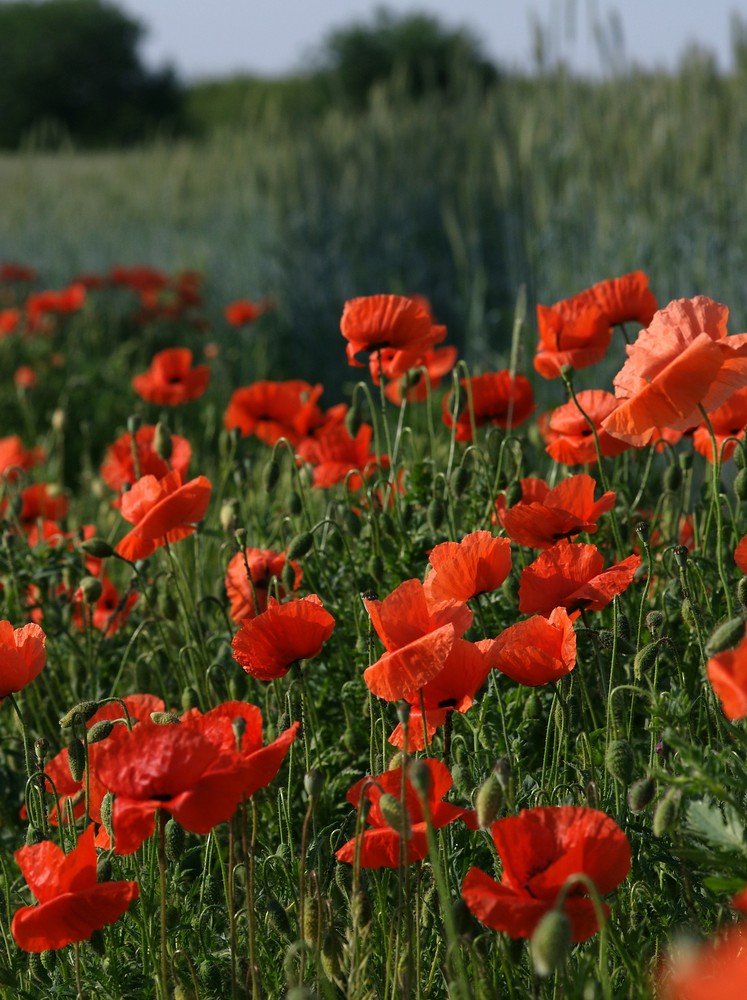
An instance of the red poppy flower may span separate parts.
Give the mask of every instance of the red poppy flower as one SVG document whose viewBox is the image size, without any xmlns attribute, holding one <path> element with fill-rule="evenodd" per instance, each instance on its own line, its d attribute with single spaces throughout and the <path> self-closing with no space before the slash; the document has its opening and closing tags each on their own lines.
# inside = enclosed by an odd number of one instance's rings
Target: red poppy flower
<svg viewBox="0 0 747 1000">
<path fill-rule="evenodd" d="M 97 856 L 94 841 L 94 828 L 91 824 L 79 837 L 76 847 L 67 856 L 58 845 L 48 840 L 22 847 L 14 855 L 27 883 L 38 900 L 40 905 L 23 907 L 14 914 L 11 929 L 16 943 L 27 952 L 39 952 L 58 949 L 72 943 L 88 940 L 94 931 L 114 922 L 126 912 L 131 902 L 139 897 L 139 887 L 136 881 L 97 882 Z"/>
<path fill-rule="evenodd" d="M 0 309 L 0 336 L 4 337 L 12 334 L 17 329 L 20 322 L 21 315 L 20 310 L 13 308 Z"/>
<path fill-rule="evenodd" d="M 151 288 L 165 288 L 168 283 L 168 277 L 160 271 L 147 265 L 136 265 L 132 266 L 114 265 L 109 272 L 109 280 L 114 285 L 125 286 L 140 291 Z"/>
<path fill-rule="evenodd" d="M 508 539 L 495 537 L 487 530 L 471 532 L 459 542 L 444 542 L 434 547 L 430 552 L 429 561 L 434 570 L 427 576 L 424 586 L 427 601 L 433 606 L 445 601 L 464 602 L 482 593 L 496 590 L 505 580 L 511 569 L 511 544 Z"/>
<path fill-rule="evenodd" d="M 125 622 L 138 598 L 138 594 L 130 591 L 124 598 L 108 577 L 104 575 L 99 578 L 102 586 L 102 593 L 93 605 L 91 611 L 85 610 L 86 621 L 84 620 L 83 599 L 82 593 L 79 588 L 74 595 L 72 618 L 75 625 L 81 630 L 85 628 L 89 613 L 92 613 L 92 624 L 94 628 L 100 631 L 107 637 L 114 635 Z"/>
<path fill-rule="evenodd" d="M 708 416 L 713 430 L 719 455 L 724 462 L 732 456 L 737 445 L 737 440 L 726 441 L 727 437 L 744 441 L 747 424 L 747 386 L 735 391 L 729 399 Z M 709 430 L 703 421 L 695 430 L 693 437 L 694 448 L 709 461 L 713 463 L 712 444 Z"/>
<path fill-rule="evenodd" d="M 545 379 L 559 378 L 562 366 L 568 365 L 575 369 L 581 369 L 597 363 L 607 353 L 612 335 L 612 328 L 607 317 L 596 304 L 573 298 L 561 301 L 550 307 L 537 305 L 537 317 L 539 333 L 539 342 L 534 360 L 534 368 Z"/>
<path fill-rule="evenodd" d="M 266 745 L 263 741 L 263 727 L 261 711 L 258 707 L 243 702 L 234 701 L 221 704 L 204 715 L 194 708 L 181 716 L 181 723 L 184 728 L 195 730 L 205 736 L 224 753 L 237 755 L 243 776 L 242 794 L 248 798 L 261 788 L 265 787 L 274 779 L 298 732 L 299 723 L 295 722 L 272 742 Z M 233 724 L 238 717 L 244 720 L 245 726 L 239 749 Z"/>
<path fill-rule="evenodd" d="M 29 295 L 25 304 L 26 313 L 30 321 L 36 320 L 44 314 L 49 313 L 70 313 L 80 310 L 86 302 L 86 287 L 80 284 L 75 284 L 59 291 L 48 290 Z"/>
<path fill-rule="evenodd" d="M 150 474 L 138 480 L 129 492 L 123 495 L 121 505 L 122 516 L 135 526 L 116 546 L 116 552 L 122 557 L 130 561 L 146 558 L 162 545 L 183 539 L 194 532 L 197 524 L 205 515 L 210 499 L 211 483 L 204 475 L 183 484 L 179 472 L 172 471 L 160 481 Z"/>
<path fill-rule="evenodd" d="M 648 328 L 640 333 L 635 343 L 627 347 L 628 359 L 614 380 L 618 408 L 604 420 L 603 427 L 609 433 L 636 446 L 648 443 L 657 427 L 683 431 L 701 422 L 700 405 L 708 412 L 718 409 L 737 389 L 747 385 L 747 334 L 727 336 L 728 308 L 702 296 L 692 299 L 676 300 L 655 314 Z"/>
<path fill-rule="evenodd" d="M 519 589 L 519 611 L 528 614 L 537 613 L 548 616 L 554 608 L 563 606 L 570 612 L 585 610 L 601 610 L 629 586 L 641 561 L 639 556 L 631 555 L 618 564 L 604 571 L 604 558 L 593 544 L 578 544 L 562 541 L 546 550 L 522 572 Z"/>
<path fill-rule="evenodd" d="M 452 370 L 457 361 L 458 351 L 455 346 L 446 346 L 422 352 L 414 357 L 413 352 L 395 351 L 384 349 L 371 355 L 370 364 L 372 371 L 379 366 L 382 375 L 389 380 L 385 388 L 385 394 L 388 400 L 396 405 L 401 405 L 405 399 L 409 402 L 421 402 L 427 399 L 429 386 L 431 390 L 439 386 L 444 376 Z"/>
<path fill-rule="evenodd" d="M 244 618 L 251 618 L 266 610 L 268 599 L 268 588 L 273 576 L 278 582 L 278 593 L 281 598 L 285 596 L 285 590 L 279 583 L 286 561 L 286 555 L 269 549 L 248 548 L 233 555 L 228 565 L 225 580 L 226 590 L 231 604 L 230 617 L 239 625 Z M 298 589 L 303 576 L 301 568 L 297 562 L 291 562 L 294 572 L 293 590 Z M 251 581 L 247 577 L 247 565 Z"/>
<path fill-rule="evenodd" d="M 39 675 L 46 663 L 45 634 L 37 624 L 31 623 L 15 630 L 9 621 L 1 620 L 0 628 L 0 701 L 10 694 L 18 692 Z"/>
<path fill-rule="evenodd" d="M 382 601 L 363 599 L 374 628 L 386 651 L 380 659 L 365 670 L 364 679 L 372 693 L 388 701 L 398 700 L 416 692 L 442 670 L 456 640 L 463 635 L 472 622 L 472 613 L 465 603 L 443 603 L 434 608 L 429 604 L 423 584 L 415 578 L 404 582 Z"/>
<path fill-rule="evenodd" d="M 43 461 L 46 456 L 44 450 L 39 447 L 24 449 L 21 439 L 17 434 L 0 438 L 0 475 L 4 475 L 6 480 L 13 470 L 26 470 Z"/>
<path fill-rule="evenodd" d="M 727 650 L 717 654 L 708 661 L 706 669 L 708 678 L 721 703 L 724 713 L 729 720 L 734 721 L 747 717 L 747 637 L 735 649 Z"/>
<path fill-rule="evenodd" d="M 525 421 L 534 410 L 534 400 L 531 385 L 523 375 L 516 375 L 513 379 L 507 369 L 496 372 L 471 377 L 469 381 L 476 427 L 489 423 L 505 428 L 518 426 Z M 456 421 L 456 439 L 460 441 L 472 440 L 472 434 L 469 407 L 466 401 L 466 380 L 459 380 L 464 393 L 465 403 Z M 454 427 L 452 394 L 447 394 L 443 401 L 443 419 L 447 427 Z"/>
<path fill-rule="evenodd" d="M 747 983 L 747 931 L 743 923 L 728 928 L 724 933 L 710 938 L 699 948 L 681 949 L 678 954 L 670 955 L 657 977 L 656 996 L 661 1000 L 712 1000 L 716 997 L 720 1000 L 743 1000 Z"/>
<path fill-rule="evenodd" d="M 21 491 L 21 509 L 19 515 L 19 519 L 25 531 L 29 531 L 38 521 L 56 520 L 65 516 L 68 511 L 68 499 L 56 486 L 43 483 L 35 483 Z"/>
<path fill-rule="evenodd" d="M 500 884 L 476 867 L 470 869 L 463 881 L 462 896 L 471 911 L 483 924 L 517 938 L 530 938 L 543 916 L 553 909 L 563 884 L 573 874 L 585 874 L 592 880 L 601 896 L 609 893 L 625 879 L 630 869 L 631 851 L 625 834 L 613 820 L 603 812 L 583 807 L 563 806 L 528 809 L 496 822 L 490 829 L 503 866 Z M 577 942 L 588 940 L 599 928 L 593 902 L 585 895 L 586 889 L 580 883 L 567 894 L 563 908 L 571 923 L 572 941 Z"/>
<path fill-rule="evenodd" d="M 371 805 L 367 815 L 367 828 L 363 831 L 360 847 L 360 865 L 364 868 L 398 868 L 400 863 L 400 848 L 401 832 L 389 825 L 383 815 L 379 803 L 383 793 L 400 798 L 402 785 L 402 769 L 396 768 L 374 778 L 364 778 L 347 791 L 346 799 L 358 810 L 362 793 Z M 422 758 L 420 763 L 426 766 L 430 774 L 427 797 L 433 827 L 437 829 L 469 814 L 469 810 L 452 805 L 442 800 L 453 784 L 450 772 L 443 763 L 431 758 Z M 407 777 L 405 785 L 405 802 L 408 835 L 405 847 L 405 860 L 408 864 L 426 857 L 428 852 L 427 829 L 420 798 Z M 356 841 L 354 837 L 336 852 L 337 861 L 352 864 L 355 857 Z"/>
<path fill-rule="evenodd" d="M 408 727 L 408 751 L 424 750 L 425 744 L 421 706 L 421 692 L 425 714 L 428 739 L 432 738 L 438 728 L 444 724 L 449 712 L 456 711 L 463 714 L 473 705 L 475 695 L 485 682 L 490 671 L 495 664 L 496 654 L 495 640 L 483 640 L 473 643 L 457 638 L 442 668 L 434 678 L 423 685 L 419 692 L 411 692 L 406 699 L 411 705 Z M 389 742 L 398 747 L 404 746 L 404 727 L 399 723 L 389 738 Z"/>
<path fill-rule="evenodd" d="M 372 474 L 377 468 L 388 464 L 388 459 L 380 459 L 369 449 L 374 430 L 366 423 L 359 428 L 355 438 L 351 438 L 344 423 L 331 423 L 317 431 L 313 436 L 301 441 L 297 448 L 298 457 L 313 466 L 313 485 L 320 488 L 328 488 L 346 479 L 351 492 L 363 487 L 364 476 Z"/>
<path fill-rule="evenodd" d="M 237 389 L 232 395 L 224 417 L 224 424 L 227 429 L 237 428 L 243 436 L 254 435 L 272 447 L 283 436 L 294 446 L 311 433 L 312 429 L 324 423 L 324 416 L 316 404 L 324 389 L 319 383 L 315 386 L 301 380 L 292 380 L 284 382 L 260 381 L 250 386 Z"/>
<path fill-rule="evenodd" d="M 132 385 L 135 391 L 145 400 L 159 405 L 172 406 L 180 405 L 201 397 L 207 389 L 211 370 L 205 365 L 192 366 L 192 352 L 185 348 L 172 348 L 161 351 L 153 357 L 150 368 L 144 374 L 133 376 Z"/>
<path fill-rule="evenodd" d="M 255 321 L 259 316 L 265 312 L 268 307 L 266 302 L 255 302 L 245 299 L 241 299 L 228 304 L 224 310 L 224 315 L 227 322 L 233 326 L 240 326 L 249 324 Z"/>
<path fill-rule="evenodd" d="M 350 365 L 362 367 L 362 363 L 357 361 L 355 355 L 361 351 L 375 351 L 385 347 L 397 350 L 424 351 L 444 339 L 446 332 L 446 327 L 434 325 L 428 309 L 419 301 L 395 295 L 381 294 L 356 298 L 345 303 L 341 323 L 342 336 L 348 341 L 346 352 Z"/>
<path fill-rule="evenodd" d="M 153 476 L 157 479 L 163 479 L 171 469 L 176 470 L 182 477 L 186 475 L 191 458 L 191 446 L 185 438 L 175 434 L 171 434 L 172 452 L 168 463 L 154 451 L 155 425 L 143 425 L 135 432 L 135 449 L 137 456 L 139 475 L 136 470 L 133 455 L 132 436 L 129 432 L 122 435 L 108 447 L 100 471 L 103 479 L 111 489 L 119 493 L 126 484 L 133 485 L 141 476 Z"/>
<path fill-rule="evenodd" d="M 32 388 L 38 384 L 38 377 L 35 370 L 30 365 L 21 365 L 15 370 L 13 378 L 15 384 L 18 389 L 27 390 Z"/>
<path fill-rule="evenodd" d="M 521 500 L 510 509 L 498 512 L 501 523 L 513 541 L 531 548 L 549 548 L 562 538 L 570 538 L 582 532 L 595 533 L 597 529 L 596 521 L 603 513 L 613 508 L 616 494 L 610 491 L 605 493 L 599 500 L 594 501 L 595 481 L 588 475 L 580 474 L 568 478 L 552 489 L 539 479 L 546 491 L 539 501 L 525 502 Z"/>
<path fill-rule="evenodd" d="M 612 279 L 606 279 L 573 297 L 578 300 L 592 303 L 604 313 L 612 326 L 634 321 L 644 327 L 649 324 L 658 307 L 657 299 L 648 287 L 648 277 L 640 270 Z"/>
<path fill-rule="evenodd" d="M 736 564 L 743 574 L 747 575 L 747 535 L 744 535 L 737 545 L 734 554 L 734 559 Z"/>
<path fill-rule="evenodd" d="M 116 853 L 133 854 L 154 831 L 156 812 L 161 809 L 167 812 L 191 833 L 206 834 L 218 823 L 228 820 L 233 814 L 243 792 L 246 777 L 236 750 L 227 751 L 196 729 L 179 725 L 158 725 L 147 719 L 139 723 L 132 732 L 118 726 L 102 744 L 95 761 L 95 774 L 101 784 L 115 795 L 112 819 Z"/>
<path fill-rule="evenodd" d="M 576 660 L 576 637 L 571 620 L 563 606 L 553 610 L 548 617 L 537 615 L 509 627 L 500 634 L 495 641 L 493 656 L 495 668 L 520 684 L 527 686 L 537 686 L 558 680 L 574 668 Z"/>
<path fill-rule="evenodd" d="M 331 635 L 336 622 L 331 614 L 325 610 L 318 596 L 313 594 L 299 600 L 281 604 L 271 597 L 266 611 L 253 618 L 244 620 L 232 643 L 234 657 L 247 673 L 261 680 L 271 680 L 284 676 L 295 662 L 318 655 L 324 643 Z"/>
<path fill-rule="evenodd" d="M 571 400 L 552 411 L 542 431 L 547 445 L 546 451 L 557 462 L 568 465 L 597 463 L 597 453 L 592 430 L 572 399 Z M 619 403 L 612 394 L 601 390 L 584 390 L 576 393 L 579 404 L 595 425 L 601 454 L 606 457 L 614 457 L 631 447 L 628 443 L 608 434 L 601 426 L 603 420 L 613 412 Z"/>
</svg>

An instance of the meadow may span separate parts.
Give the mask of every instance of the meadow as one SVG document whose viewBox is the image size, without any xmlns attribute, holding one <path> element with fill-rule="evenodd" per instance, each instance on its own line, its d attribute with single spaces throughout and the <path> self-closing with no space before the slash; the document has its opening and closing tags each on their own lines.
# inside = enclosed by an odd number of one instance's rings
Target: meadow
<svg viewBox="0 0 747 1000">
<path fill-rule="evenodd" d="M 719 78 L 705 59 L 692 59 L 677 77 L 634 76 L 590 85 L 557 73 L 534 80 L 506 79 L 489 97 L 407 104 L 383 89 L 363 115 L 327 114 L 296 128 L 270 105 L 200 142 L 97 154 L 33 148 L 0 159 L 5 224 L 0 247 L 0 506 L 0 753 L 0 996 L 211 998 L 697 998 L 743 987 L 747 871 L 745 754 L 747 570 L 747 356 L 743 248 L 742 77 Z"/>
</svg>

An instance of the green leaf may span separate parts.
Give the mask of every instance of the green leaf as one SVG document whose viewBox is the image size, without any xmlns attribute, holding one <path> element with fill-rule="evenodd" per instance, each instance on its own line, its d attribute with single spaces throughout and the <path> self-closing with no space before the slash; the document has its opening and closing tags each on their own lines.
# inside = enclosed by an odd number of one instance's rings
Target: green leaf
<svg viewBox="0 0 747 1000">
<path fill-rule="evenodd" d="M 736 876 L 732 877 L 711 876 L 703 879 L 703 885 L 714 893 L 736 893 L 745 887 L 745 880 Z"/>
<path fill-rule="evenodd" d="M 731 852 L 738 852 L 747 857 L 747 846 L 744 841 L 745 823 L 744 817 L 731 806 L 726 804 L 720 806 L 713 800 L 694 800 L 688 805 L 685 822 L 686 830 L 690 835 L 716 849 Z"/>
</svg>

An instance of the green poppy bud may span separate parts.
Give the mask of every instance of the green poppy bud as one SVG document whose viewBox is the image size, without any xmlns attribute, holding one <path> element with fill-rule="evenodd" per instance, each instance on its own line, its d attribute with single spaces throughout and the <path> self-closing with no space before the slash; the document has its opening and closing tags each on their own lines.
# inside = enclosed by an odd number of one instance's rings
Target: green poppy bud
<svg viewBox="0 0 747 1000">
<path fill-rule="evenodd" d="M 498 818 L 503 802 L 503 790 L 495 773 L 491 772 L 478 790 L 475 802 L 478 827 L 487 828 Z"/>
<path fill-rule="evenodd" d="M 734 647 L 745 637 L 745 621 L 743 617 L 739 616 L 728 620 L 717 627 L 710 637 L 705 647 L 705 653 L 709 658 L 719 653 Z"/>
<path fill-rule="evenodd" d="M 442 499 L 434 497 L 427 506 L 427 520 L 430 528 L 433 532 L 437 532 L 441 527 L 445 519 L 446 513 L 446 506 Z"/>
<path fill-rule="evenodd" d="M 659 838 L 665 835 L 673 826 L 676 821 L 679 807 L 679 792 L 675 789 L 669 789 L 657 805 L 654 813 L 652 827 L 654 835 Z"/>
<path fill-rule="evenodd" d="M 173 448 L 172 438 L 167 424 L 163 421 L 159 421 L 156 426 L 153 441 L 153 447 L 157 455 L 163 460 L 167 462 L 171 459 Z"/>
<path fill-rule="evenodd" d="M 627 740 L 613 740 L 608 743 L 605 758 L 606 771 L 617 781 L 625 785 L 630 784 L 635 766 L 635 755 L 632 747 Z"/>
<path fill-rule="evenodd" d="M 298 534 L 292 538 L 288 546 L 286 554 L 288 559 L 298 559 L 303 557 L 309 553 L 313 546 L 313 537 L 311 531 L 307 531 Z"/>
<path fill-rule="evenodd" d="M 85 768 L 85 761 L 86 757 L 85 750 L 82 740 L 75 738 L 68 745 L 68 762 L 71 775 L 74 781 L 81 782 Z"/>
<path fill-rule="evenodd" d="M 631 811 L 635 813 L 642 812 L 650 804 L 654 797 L 656 792 L 656 781 L 650 776 L 646 776 L 633 783 L 628 789 L 627 798 L 628 806 Z"/>
<path fill-rule="evenodd" d="M 411 835 L 409 820 L 409 816 L 404 808 L 400 799 L 389 793 L 385 793 L 380 796 L 379 803 L 379 808 L 383 818 L 387 824 L 400 835 L 404 832 L 405 838 L 409 840 Z"/>
<path fill-rule="evenodd" d="M 265 466 L 263 472 L 263 485 L 265 492 L 270 493 L 273 491 L 279 480 L 280 476 L 280 465 L 274 454 Z"/>
<path fill-rule="evenodd" d="M 174 819 L 170 818 L 165 825 L 164 831 L 166 855 L 167 859 L 173 863 L 177 862 L 182 856 L 184 852 L 186 844 L 186 833 L 183 827 Z"/>
<path fill-rule="evenodd" d="M 538 976 L 544 978 L 550 976 L 560 965 L 569 953 L 572 941 L 572 932 L 569 917 L 561 910 L 552 910 L 543 916 L 537 925 L 531 938 L 531 952 L 535 971 Z"/>
<path fill-rule="evenodd" d="M 110 544 L 103 539 L 95 537 L 80 543 L 80 548 L 85 554 L 98 559 L 105 559 L 114 555 L 115 550 Z"/>
<path fill-rule="evenodd" d="M 88 731 L 87 738 L 89 745 L 99 742 L 107 738 L 113 730 L 114 726 L 114 722 L 110 720 L 101 720 L 93 725 Z"/>
</svg>

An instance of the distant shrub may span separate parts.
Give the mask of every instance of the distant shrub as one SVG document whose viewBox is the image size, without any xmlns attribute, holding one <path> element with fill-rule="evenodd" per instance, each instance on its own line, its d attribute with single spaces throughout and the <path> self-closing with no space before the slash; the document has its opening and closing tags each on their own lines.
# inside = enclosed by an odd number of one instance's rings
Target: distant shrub
<svg viewBox="0 0 747 1000">
<path fill-rule="evenodd" d="M 163 127 L 173 130 L 181 123 L 182 91 L 171 69 L 150 72 L 141 63 L 137 49 L 144 30 L 140 24 L 110 4 L 99 0 L 49 0 L 39 3 L 14 1 L 0 4 L 0 147 L 14 148 L 27 136 L 69 136 L 77 143 L 90 146 L 130 144 Z"/>
</svg>

